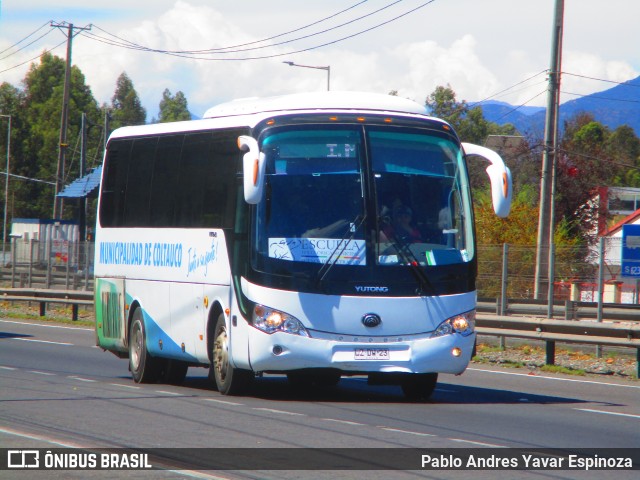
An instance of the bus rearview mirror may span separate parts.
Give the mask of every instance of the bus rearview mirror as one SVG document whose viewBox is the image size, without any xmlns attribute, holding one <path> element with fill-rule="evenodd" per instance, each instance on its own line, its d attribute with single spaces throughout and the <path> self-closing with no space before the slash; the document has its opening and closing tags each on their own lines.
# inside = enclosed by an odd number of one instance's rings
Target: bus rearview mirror
<svg viewBox="0 0 640 480">
<path fill-rule="evenodd" d="M 507 217 L 511 208 L 512 192 L 512 179 L 510 170 L 505 164 L 503 160 L 498 153 L 488 148 L 468 143 L 461 143 L 466 156 L 479 156 L 487 160 L 492 164 L 485 170 L 490 178 L 493 208 L 497 216 L 502 217 Z"/>
<path fill-rule="evenodd" d="M 238 137 L 238 146 L 241 150 L 246 152 L 243 157 L 243 172 L 244 182 L 243 184 L 245 201 L 250 204 L 255 204 L 259 203 L 261 198 L 264 184 L 265 156 L 259 149 L 257 140 L 250 136 L 243 135 Z"/>
</svg>

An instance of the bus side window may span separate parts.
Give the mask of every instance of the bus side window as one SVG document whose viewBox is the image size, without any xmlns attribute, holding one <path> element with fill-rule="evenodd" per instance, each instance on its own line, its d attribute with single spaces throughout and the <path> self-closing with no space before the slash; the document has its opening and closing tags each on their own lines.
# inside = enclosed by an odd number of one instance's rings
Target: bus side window
<svg viewBox="0 0 640 480">
<path fill-rule="evenodd" d="M 169 227 L 173 226 L 175 203 L 176 205 L 176 179 L 178 178 L 179 166 L 179 160 L 185 135 L 180 134 L 166 137 L 160 137 L 153 169 L 151 191 L 151 206 L 149 222 L 150 226 L 159 227 Z"/>
<path fill-rule="evenodd" d="M 237 148 L 236 140 L 240 132 L 235 131 L 231 132 L 215 132 L 211 148 L 211 159 L 206 168 L 203 194 L 205 199 L 203 207 L 202 220 L 202 227 L 225 228 L 233 228 L 235 205 L 235 182 L 238 159 L 241 155 L 241 151 Z"/>
<path fill-rule="evenodd" d="M 105 165 L 104 181 L 101 194 L 103 198 L 100 204 L 100 213 L 99 211 L 100 225 L 108 227 L 123 226 L 124 216 L 125 198 L 128 169 L 127 167 L 131 148 L 133 141 L 129 140 L 114 140 L 109 143 L 108 153 Z"/>
<path fill-rule="evenodd" d="M 149 224 L 149 217 L 152 173 L 156 152 L 156 148 L 158 141 L 157 137 L 135 139 L 133 145 L 131 152 L 131 159 L 127 179 L 127 184 L 125 197 L 124 222 L 125 226 L 140 226 Z"/>
</svg>

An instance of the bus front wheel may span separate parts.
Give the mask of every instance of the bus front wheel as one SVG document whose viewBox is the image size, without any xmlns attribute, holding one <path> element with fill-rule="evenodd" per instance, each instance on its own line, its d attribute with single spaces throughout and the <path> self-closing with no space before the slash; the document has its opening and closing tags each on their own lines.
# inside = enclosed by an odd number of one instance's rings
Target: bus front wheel
<svg viewBox="0 0 640 480">
<path fill-rule="evenodd" d="M 211 368 L 213 372 L 213 378 L 219 392 L 224 395 L 236 395 L 244 392 L 249 386 L 253 379 L 253 372 L 246 370 L 234 368 L 229 353 L 229 343 L 230 341 L 224 316 L 221 312 L 216 322 L 211 359 Z"/>
<path fill-rule="evenodd" d="M 146 331 L 141 308 L 137 308 L 134 312 L 129 332 L 129 367 L 133 378 L 136 383 L 151 383 L 157 381 L 161 368 L 160 361 L 150 355 L 146 347 Z"/>
</svg>

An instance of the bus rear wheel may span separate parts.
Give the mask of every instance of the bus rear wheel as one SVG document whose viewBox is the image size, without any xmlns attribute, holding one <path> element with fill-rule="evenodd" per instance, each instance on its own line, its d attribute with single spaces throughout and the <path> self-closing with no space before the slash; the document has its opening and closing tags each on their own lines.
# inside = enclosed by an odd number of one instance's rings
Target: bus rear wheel
<svg viewBox="0 0 640 480">
<path fill-rule="evenodd" d="M 146 331 L 141 308 L 136 308 L 133 314 L 129 332 L 129 367 L 133 378 L 136 383 L 152 383 L 158 380 L 158 377 L 161 372 L 161 364 L 159 360 L 151 356 L 148 351 L 146 345 Z"/>
<path fill-rule="evenodd" d="M 412 374 L 407 376 L 401 383 L 401 387 L 406 398 L 411 401 L 420 401 L 429 399 L 435 389 L 437 383 L 438 375 L 437 373 L 427 373 L 425 374 Z"/>
<path fill-rule="evenodd" d="M 213 378 L 219 392 L 224 395 L 236 395 L 244 392 L 250 385 L 253 380 L 253 372 L 246 370 L 234 368 L 229 353 L 229 337 L 224 316 L 221 312 L 216 322 L 211 358 L 211 368 L 213 372 Z"/>
</svg>

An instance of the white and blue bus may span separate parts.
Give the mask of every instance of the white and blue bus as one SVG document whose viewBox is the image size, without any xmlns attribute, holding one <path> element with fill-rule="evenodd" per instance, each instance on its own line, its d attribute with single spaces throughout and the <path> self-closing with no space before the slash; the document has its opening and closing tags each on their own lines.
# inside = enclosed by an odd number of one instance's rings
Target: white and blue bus
<svg viewBox="0 0 640 480">
<path fill-rule="evenodd" d="M 222 394 L 242 393 L 261 374 L 285 374 L 294 385 L 333 385 L 343 376 L 365 375 L 371 384 L 398 384 L 411 399 L 427 398 L 433 391 L 439 373 L 460 374 L 466 369 L 474 349 L 477 263 L 472 203 L 466 161 L 472 154 L 487 159 L 495 212 L 507 216 L 511 199 L 511 173 L 496 153 L 483 147 L 461 143 L 449 124 L 427 115 L 424 107 L 412 101 L 388 95 L 330 92 L 233 101 L 210 109 L 201 120 L 120 128 L 110 136 L 104 160 L 97 215 L 95 271 L 96 336 L 98 346 L 128 360 L 134 381 L 182 383 L 189 366 L 208 366 L 210 379 Z"/>
</svg>

